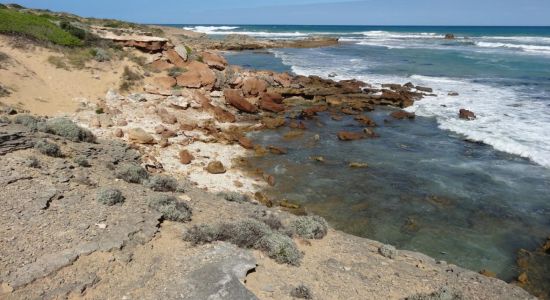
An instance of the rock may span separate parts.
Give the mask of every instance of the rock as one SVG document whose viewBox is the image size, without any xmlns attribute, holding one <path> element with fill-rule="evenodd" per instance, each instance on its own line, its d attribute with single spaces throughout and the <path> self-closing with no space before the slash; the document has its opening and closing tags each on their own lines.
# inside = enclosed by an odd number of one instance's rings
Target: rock
<svg viewBox="0 0 550 300">
<path fill-rule="evenodd" d="M 180 163 L 187 165 L 191 163 L 194 159 L 194 156 L 187 150 L 181 150 L 178 155 Z"/>
<path fill-rule="evenodd" d="M 195 61 L 193 61 L 185 67 L 187 71 L 183 73 L 176 78 L 177 82 L 177 85 L 184 87 L 191 88 L 199 88 L 203 87 L 207 89 L 207 90 L 211 90 L 216 82 L 216 75 L 206 64 Z"/>
<path fill-rule="evenodd" d="M 164 56 L 168 59 L 168 61 L 175 65 L 175 66 L 180 68 L 184 68 L 186 67 L 186 63 L 184 59 L 180 56 L 178 52 L 177 52 L 173 49 L 171 49 L 164 52 Z"/>
<path fill-rule="evenodd" d="M 153 80 L 155 85 L 159 88 L 165 90 L 169 90 L 176 85 L 177 82 L 176 81 L 174 78 L 166 76 L 167 77 L 157 77 Z"/>
<path fill-rule="evenodd" d="M 403 87 L 399 84 L 382 84 L 381 86 L 384 88 L 389 88 L 389 89 L 398 91 L 402 89 Z"/>
<path fill-rule="evenodd" d="M 337 134 L 339 140 L 344 141 L 350 141 L 364 139 L 365 137 L 365 135 L 363 133 L 359 132 L 350 132 L 342 131 Z"/>
<path fill-rule="evenodd" d="M 202 58 L 203 62 L 207 64 L 210 67 L 221 71 L 225 69 L 228 63 L 224 57 L 218 54 L 210 52 L 201 52 L 200 55 Z"/>
<path fill-rule="evenodd" d="M 254 149 L 254 145 L 253 142 L 249 139 L 243 136 L 238 139 L 238 142 L 243 148 L 251 150 L 252 149 Z"/>
<path fill-rule="evenodd" d="M 236 118 L 232 113 L 221 108 L 213 105 L 212 109 L 215 118 L 218 122 L 225 123 L 234 123 L 236 120 Z"/>
<path fill-rule="evenodd" d="M 402 86 L 405 87 L 409 89 L 410 89 L 414 88 L 414 84 L 410 82 L 408 82 Z"/>
<path fill-rule="evenodd" d="M 267 148 L 272 154 L 279 155 L 287 154 L 288 152 L 285 148 L 274 146 L 268 146 Z"/>
<path fill-rule="evenodd" d="M 367 163 L 355 162 L 351 162 L 348 166 L 351 168 L 368 168 L 368 164 Z"/>
<path fill-rule="evenodd" d="M 289 74 L 287 73 L 277 73 L 273 75 L 273 80 L 277 83 L 281 85 L 283 87 L 290 87 L 292 80 Z"/>
<path fill-rule="evenodd" d="M 300 205 L 293 203 L 286 199 L 285 199 L 279 203 L 279 206 L 285 208 L 294 210 L 299 209 L 300 209 Z"/>
<path fill-rule="evenodd" d="M 319 162 L 325 162 L 325 158 L 322 156 L 312 156 L 314 157 L 309 157 L 313 160 Z"/>
<path fill-rule="evenodd" d="M 173 107 L 173 108 L 182 109 L 184 110 L 189 108 L 190 106 L 190 102 L 187 98 L 180 96 L 170 96 L 165 99 L 165 103 Z"/>
<path fill-rule="evenodd" d="M 301 113 L 301 116 L 306 118 L 310 118 L 316 115 L 317 115 L 317 113 L 326 111 L 328 108 L 327 106 L 323 105 L 319 105 L 317 106 L 313 106 L 303 110 Z"/>
<path fill-rule="evenodd" d="M 457 92 L 452 91 L 448 93 L 448 96 L 459 96 L 459 93 Z"/>
<path fill-rule="evenodd" d="M 264 177 L 266 178 L 265 179 L 267 183 L 271 186 L 275 186 L 276 182 L 275 177 L 272 175 L 268 175 Z"/>
<path fill-rule="evenodd" d="M 383 245 L 383 246 L 379 248 L 379 253 L 383 256 L 387 258 L 394 259 L 398 256 L 398 251 L 394 246 L 388 245 Z"/>
<path fill-rule="evenodd" d="M 416 88 L 415 86 L 416 90 L 423 92 L 430 93 L 434 92 L 433 91 L 433 89 L 428 87 L 416 86 Z"/>
<path fill-rule="evenodd" d="M 380 136 L 370 128 L 364 128 L 363 131 L 366 136 L 370 138 L 377 138 Z"/>
<path fill-rule="evenodd" d="M 123 131 L 121 130 L 123 129 L 118 128 L 116 129 L 115 130 L 113 134 L 115 137 L 122 138 L 124 135 Z"/>
<path fill-rule="evenodd" d="M 518 281 L 519 283 L 524 285 L 528 283 L 528 277 L 527 273 L 524 272 L 522 273 L 518 276 Z"/>
<path fill-rule="evenodd" d="M 206 168 L 206 171 L 212 174 L 222 174 L 226 172 L 226 170 L 223 164 L 219 161 L 212 161 L 214 162 L 210 162 Z"/>
<path fill-rule="evenodd" d="M 298 121 L 292 120 L 289 125 L 290 128 L 303 130 L 307 129 L 307 128 L 304 122 L 300 121 Z"/>
<path fill-rule="evenodd" d="M 329 77 L 331 78 L 339 76 L 336 74 L 338 73 L 333 72 L 331 73 L 329 73 L 328 76 Z"/>
<path fill-rule="evenodd" d="M 354 119 L 360 124 L 364 126 L 372 127 L 376 127 L 377 125 L 374 121 L 367 116 L 365 115 L 359 115 L 361 116 L 356 116 Z"/>
<path fill-rule="evenodd" d="M 452 40 L 455 39 L 455 35 L 450 33 L 446 33 L 444 38 L 448 40 Z"/>
<path fill-rule="evenodd" d="M 416 114 L 401 110 L 400 111 L 396 111 L 391 113 L 390 116 L 396 119 L 401 120 L 406 118 L 410 119 L 414 119 Z"/>
<path fill-rule="evenodd" d="M 286 122 L 285 118 L 275 118 L 264 117 L 261 121 L 264 126 L 269 129 L 273 129 L 284 126 Z"/>
<path fill-rule="evenodd" d="M 278 104 L 270 100 L 261 99 L 259 103 L 259 107 L 263 110 L 276 113 L 282 112 L 285 110 L 285 106 L 281 104 Z"/>
<path fill-rule="evenodd" d="M 273 205 L 272 201 L 263 193 L 261 192 L 256 192 L 255 195 L 255 199 L 260 203 L 266 206 L 267 207 L 272 207 Z"/>
<path fill-rule="evenodd" d="M 260 95 L 260 100 L 270 101 L 278 104 L 282 104 L 284 99 L 283 98 L 281 94 L 273 92 L 265 92 Z"/>
<path fill-rule="evenodd" d="M 479 274 L 486 276 L 486 277 L 497 278 L 497 274 L 488 270 L 484 269 L 480 271 Z"/>
<path fill-rule="evenodd" d="M 258 96 L 262 93 L 266 91 L 268 86 L 267 82 L 265 80 L 254 77 L 248 77 L 243 80 L 242 90 L 245 96 Z"/>
<path fill-rule="evenodd" d="M 172 114 L 167 111 L 166 109 L 162 108 L 163 109 L 159 109 L 157 113 L 163 123 L 172 125 L 177 123 L 178 121 L 176 117 Z"/>
<path fill-rule="evenodd" d="M 180 44 L 181 45 L 177 45 L 174 47 L 174 51 L 185 61 L 189 60 L 188 59 L 188 55 L 187 50 L 185 46 Z"/>
<path fill-rule="evenodd" d="M 471 120 L 475 120 L 476 118 L 476 114 L 475 116 L 474 112 L 464 109 L 460 109 L 459 113 L 459 117 L 460 119 Z"/>
<path fill-rule="evenodd" d="M 344 108 L 340 111 L 343 113 L 347 115 L 357 115 L 361 113 L 358 111 L 356 111 L 350 108 Z"/>
<path fill-rule="evenodd" d="M 224 94 L 226 102 L 242 112 L 252 113 L 256 113 L 257 111 L 257 107 L 252 104 L 245 99 L 241 91 L 236 89 L 225 89 Z"/>
<path fill-rule="evenodd" d="M 172 68 L 175 67 L 174 65 L 165 60 L 157 60 L 148 65 L 150 66 L 149 67 L 156 71 L 161 72 Z"/>
<path fill-rule="evenodd" d="M 156 142 L 153 136 L 151 135 L 141 128 L 133 128 L 128 130 L 128 137 L 130 141 L 140 144 L 155 144 Z"/>
</svg>

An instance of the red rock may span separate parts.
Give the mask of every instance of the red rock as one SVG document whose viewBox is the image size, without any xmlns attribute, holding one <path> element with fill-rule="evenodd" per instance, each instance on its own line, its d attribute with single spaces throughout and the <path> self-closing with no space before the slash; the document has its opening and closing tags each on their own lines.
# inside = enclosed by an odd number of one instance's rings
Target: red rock
<svg viewBox="0 0 550 300">
<path fill-rule="evenodd" d="M 194 160 L 194 156 L 187 150 L 181 150 L 179 153 L 179 159 L 180 163 L 185 164 L 189 164 Z"/>
<path fill-rule="evenodd" d="M 143 51 L 152 53 L 161 51 L 162 50 L 166 48 L 167 48 L 167 41 L 165 40 L 153 41 L 143 41 L 129 40 L 127 41 L 121 41 L 122 45 L 126 47 L 133 47 Z"/>
<path fill-rule="evenodd" d="M 211 107 L 215 117 L 215 118 L 218 122 L 225 123 L 234 123 L 236 120 L 236 118 L 232 113 L 221 108 L 216 106 Z"/>
<path fill-rule="evenodd" d="M 378 134 L 374 132 L 375 131 L 370 128 L 364 128 L 363 131 L 366 136 L 370 138 L 378 138 L 379 136 Z"/>
<path fill-rule="evenodd" d="M 414 119 L 416 114 L 401 110 L 400 111 L 396 111 L 391 113 L 390 116 L 396 119 L 400 119 L 399 120 L 407 118 L 410 119 Z"/>
<path fill-rule="evenodd" d="M 257 112 L 257 108 L 243 97 L 242 93 L 240 90 L 232 89 L 225 89 L 224 91 L 224 95 L 227 103 L 231 105 L 241 111 L 249 113 L 255 113 Z"/>
<path fill-rule="evenodd" d="M 289 125 L 289 127 L 295 129 L 299 129 L 303 130 L 307 129 L 305 124 L 301 121 L 297 122 L 295 121 L 291 121 Z"/>
<path fill-rule="evenodd" d="M 159 88 L 165 90 L 169 90 L 177 84 L 175 83 L 177 83 L 175 79 L 171 77 L 157 77 L 153 79 L 155 85 Z"/>
<path fill-rule="evenodd" d="M 238 140 L 238 142 L 243 148 L 251 150 L 252 149 L 254 149 L 254 146 L 253 142 L 249 139 L 245 137 L 240 137 Z"/>
<path fill-rule="evenodd" d="M 476 114 L 475 116 L 474 112 L 464 109 L 460 109 L 459 114 L 459 118 L 462 119 L 468 120 L 472 120 L 476 119 Z"/>
<path fill-rule="evenodd" d="M 187 71 L 183 73 L 176 78 L 178 86 L 181 86 L 191 88 L 199 88 L 204 87 L 208 90 L 211 90 L 213 88 L 216 81 L 216 75 L 206 64 L 195 61 L 193 61 L 186 66 Z"/>
<path fill-rule="evenodd" d="M 248 77 L 244 79 L 242 87 L 243 94 L 246 96 L 257 96 L 266 91 L 268 86 L 267 82 L 262 79 L 257 78 L 253 77 Z"/>
<path fill-rule="evenodd" d="M 342 141 L 350 141 L 364 139 L 365 137 L 365 135 L 363 133 L 359 132 L 348 132 L 342 131 L 337 134 L 338 138 Z"/>
<path fill-rule="evenodd" d="M 226 170 L 223 164 L 219 161 L 212 161 L 214 162 L 210 162 L 206 168 L 206 171 L 212 174 L 222 174 L 226 172 Z"/>
<path fill-rule="evenodd" d="M 166 124 L 175 124 L 178 122 L 177 118 L 166 110 L 167 109 L 161 108 L 163 109 L 159 109 L 157 114 L 158 114 L 162 122 Z"/>
<path fill-rule="evenodd" d="M 286 88 L 289 87 L 290 87 L 292 80 L 289 74 L 287 73 L 277 73 L 273 75 L 273 77 L 274 81 L 281 85 L 281 86 Z"/>
<path fill-rule="evenodd" d="M 349 108 L 345 108 L 340 111 L 343 113 L 349 115 L 357 115 L 361 113 L 359 112 Z"/>
<path fill-rule="evenodd" d="M 309 118 L 314 116 L 318 114 L 317 113 L 326 111 L 328 108 L 327 106 L 323 105 L 319 105 L 317 106 L 313 106 L 303 110 L 301 114 L 304 117 L 309 117 Z"/>
<path fill-rule="evenodd" d="M 265 178 L 267 183 L 271 186 L 275 186 L 276 183 L 275 178 L 275 177 L 271 175 L 267 175 Z"/>
<path fill-rule="evenodd" d="M 114 135 L 114 136 L 120 138 L 124 136 L 124 134 L 122 130 L 123 129 L 118 128 L 116 130 L 115 128 Z"/>
<path fill-rule="evenodd" d="M 285 148 L 274 146 L 267 146 L 268 150 L 273 154 L 280 155 L 287 154 L 288 152 Z"/>
<path fill-rule="evenodd" d="M 283 100 L 284 100 L 281 94 L 273 92 L 265 92 L 261 94 L 260 99 L 261 100 L 270 101 L 278 104 L 282 104 Z"/>
<path fill-rule="evenodd" d="M 210 52 L 201 52 L 200 55 L 202 58 L 203 62 L 209 66 L 209 67 L 214 68 L 221 71 L 225 69 L 228 63 L 224 57 L 218 54 Z"/>
<path fill-rule="evenodd" d="M 274 129 L 285 125 L 286 121 L 285 122 L 285 118 L 272 118 L 266 117 L 261 120 L 261 121 L 264 126 L 269 129 Z"/>
<path fill-rule="evenodd" d="M 175 66 L 167 61 L 163 60 L 157 60 L 148 65 L 148 66 L 156 71 L 157 71 L 161 72 L 172 68 L 175 67 Z"/>
<path fill-rule="evenodd" d="M 186 66 L 185 60 L 173 49 L 171 49 L 164 52 L 164 56 L 173 64 L 178 67 L 183 68 L 187 67 Z"/>
<path fill-rule="evenodd" d="M 265 99 L 261 99 L 259 103 L 259 107 L 264 110 L 267 111 L 277 113 L 281 112 L 285 110 L 285 106 L 281 104 L 276 103 L 270 100 Z"/>
<path fill-rule="evenodd" d="M 367 116 L 365 115 L 359 115 L 361 116 L 356 116 L 354 119 L 360 124 L 369 127 L 376 127 L 377 125 L 374 121 Z"/>
</svg>

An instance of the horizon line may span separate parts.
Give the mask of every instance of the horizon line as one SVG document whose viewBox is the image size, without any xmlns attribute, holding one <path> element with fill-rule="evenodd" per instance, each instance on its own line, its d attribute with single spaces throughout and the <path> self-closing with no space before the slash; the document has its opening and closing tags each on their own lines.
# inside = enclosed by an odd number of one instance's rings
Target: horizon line
<svg viewBox="0 0 550 300">
<path fill-rule="evenodd" d="M 360 26 L 383 27 L 546 27 L 550 28 L 550 25 L 379 25 L 357 24 L 285 24 L 281 23 L 277 24 L 248 24 L 226 23 L 137 23 L 144 25 L 160 25 L 158 26 L 167 25 L 193 25 L 202 26 L 206 25 L 217 26 L 224 26 L 228 25 L 233 26 L 342 26 L 340 27 L 349 26 Z"/>
</svg>

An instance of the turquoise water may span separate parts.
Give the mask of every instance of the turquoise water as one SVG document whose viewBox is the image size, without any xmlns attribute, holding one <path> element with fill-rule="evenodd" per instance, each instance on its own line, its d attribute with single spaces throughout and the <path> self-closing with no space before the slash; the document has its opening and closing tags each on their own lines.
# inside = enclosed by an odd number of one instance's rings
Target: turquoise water
<svg viewBox="0 0 550 300">
<path fill-rule="evenodd" d="M 304 136 L 295 140 L 286 140 L 282 137 L 288 129 L 259 133 L 252 137 L 263 145 L 281 145 L 289 148 L 289 155 L 254 158 L 253 165 L 277 176 L 277 186 L 268 192 L 274 197 L 289 199 L 303 204 L 307 210 L 323 215 L 336 227 L 351 233 L 393 244 L 401 248 L 420 251 L 474 270 L 489 269 L 508 281 L 517 275 L 516 253 L 519 248 L 534 249 L 550 234 L 550 87 L 550 27 L 394 27 L 352 26 L 185 26 L 216 36 L 237 33 L 243 33 L 263 38 L 301 38 L 311 35 L 334 35 L 342 38 L 339 46 L 313 49 L 280 49 L 263 52 L 227 53 L 230 62 L 252 68 L 292 72 L 297 74 L 326 76 L 336 72 L 336 79 L 356 78 L 374 85 L 382 83 L 412 83 L 433 87 L 437 96 L 423 99 L 408 109 L 420 116 L 414 121 L 385 121 L 390 111 L 384 108 L 368 114 L 380 125 L 375 130 L 382 136 L 378 139 L 344 143 L 336 139 L 336 131 L 362 129 L 350 118 L 337 122 L 325 116 L 307 123 L 308 129 Z M 457 118 L 459 108 L 471 109 L 479 117 L 474 121 L 464 121 Z M 351 169 L 346 166 L 354 160 L 370 164 L 368 169 Z M 326 163 L 313 162 L 311 156 L 325 156 Z M 447 41 L 443 38 L 446 33 L 453 33 L 457 39 Z M 320 134 L 321 140 L 316 144 L 312 139 L 313 134 Z M 459 97 L 447 96 L 449 91 L 459 92 Z"/>
</svg>

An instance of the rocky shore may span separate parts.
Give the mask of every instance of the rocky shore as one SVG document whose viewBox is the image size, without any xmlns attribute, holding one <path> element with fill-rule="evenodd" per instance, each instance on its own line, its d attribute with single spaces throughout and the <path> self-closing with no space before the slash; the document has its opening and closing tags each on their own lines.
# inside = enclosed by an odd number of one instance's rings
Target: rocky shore
<svg viewBox="0 0 550 300">
<path fill-rule="evenodd" d="M 302 121 L 327 112 L 334 120 L 350 114 L 365 130 L 338 133 L 334 138 L 344 142 L 377 137 L 376 124 L 365 114 L 381 105 L 396 107 L 389 117 L 397 120 L 415 117 L 402 109 L 433 94 L 430 89 L 412 84 L 391 84 L 375 87 L 356 80 L 339 81 L 266 71 L 252 71 L 229 65 L 221 54 L 211 49 L 232 50 L 280 47 L 316 47 L 336 44 L 337 40 L 314 39 L 303 41 L 260 41 L 238 36 L 215 42 L 197 34 L 160 27 L 114 29 L 104 24 L 87 25 L 81 18 L 78 24 L 109 43 L 110 60 L 86 62 L 81 76 L 103 82 L 114 68 L 119 80 L 101 85 L 103 92 L 72 98 L 63 113 L 41 113 L 41 105 L 33 105 L 21 88 L 30 86 L 28 81 L 43 82 L 46 90 L 53 75 L 68 76 L 75 70 L 61 68 L 45 69 L 36 62 L 38 54 L 57 51 L 39 44 L 29 48 L 17 48 L 13 37 L 4 36 L 0 52 L 6 54 L 0 69 L 0 84 L 10 77 L 7 96 L 0 98 L 3 113 L 0 117 L 1 196 L 0 219 L 0 299 L 66 298 L 79 299 L 394 299 L 530 299 L 535 298 L 518 286 L 415 253 L 333 230 L 320 218 L 290 214 L 295 205 L 279 199 L 269 199 L 261 190 L 268 186 L 277 186 L 277 177 L 260 170 L 250 173 L 241 167 L 251 155 L 283 155 L 287 149 L 252 144 L 246 135 L 250 132 L 287 126 L 297 132 L 307 130 Z M 82 82 L 72 82 L 73 89 L 77 89 Z M 41 99 L 50 104 L 53 98 Z"/>
</svg>

